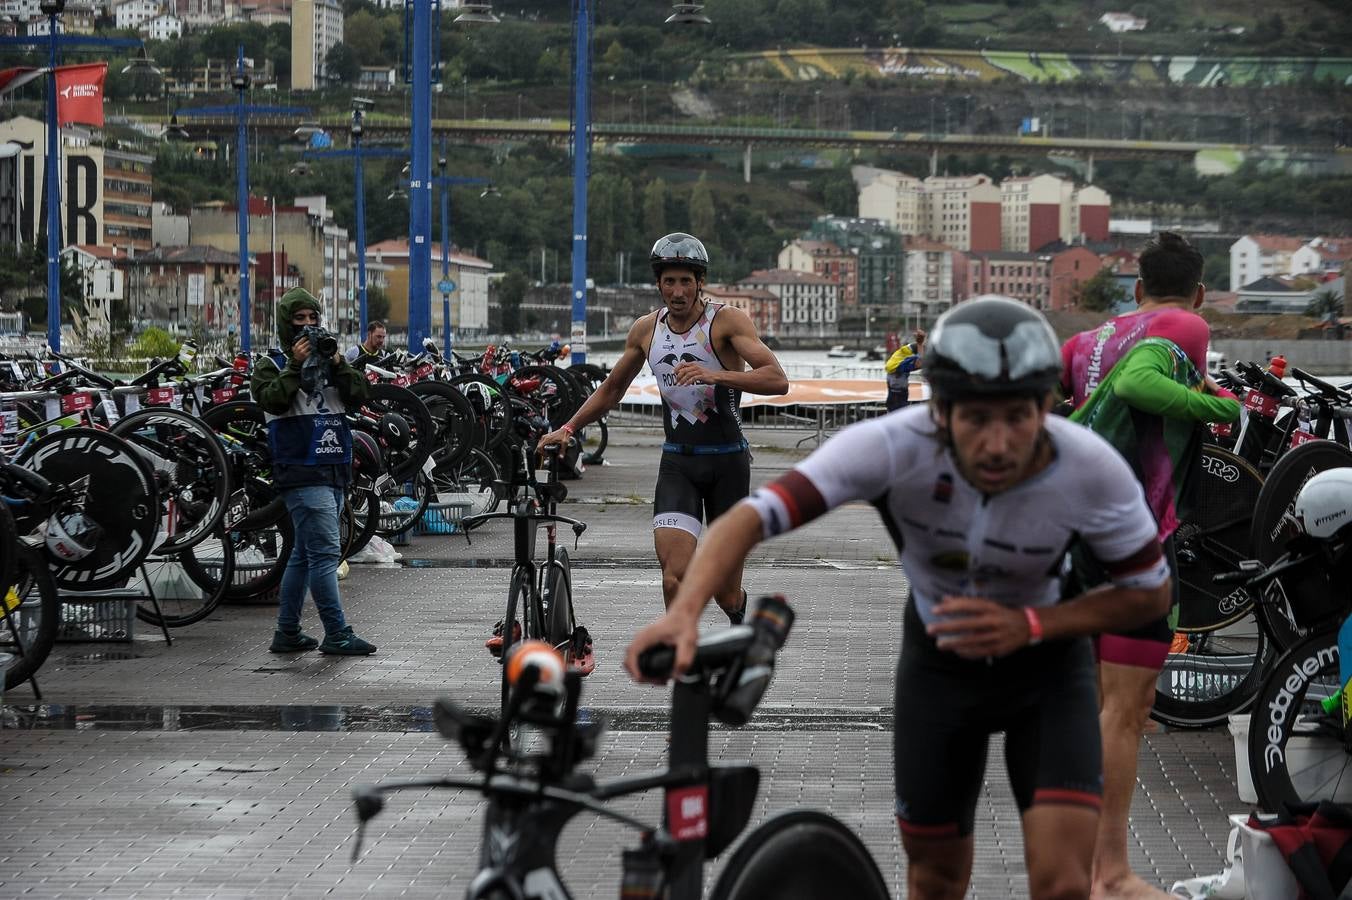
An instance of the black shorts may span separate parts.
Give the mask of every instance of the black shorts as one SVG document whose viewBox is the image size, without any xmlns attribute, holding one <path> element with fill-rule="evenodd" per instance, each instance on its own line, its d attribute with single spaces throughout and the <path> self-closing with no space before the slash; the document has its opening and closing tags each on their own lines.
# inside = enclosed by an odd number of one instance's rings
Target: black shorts
<svg viewBox="0 0 1352 900">
<path fill-rule="evenodd" d="M 661 457 L 655 491 L 653 528 L 678 528 L 698 537 L 704 525 L 711 522 L 749 494 L 750 476 L 750 457 L 747 451 L 720 454 L 690 455 L 664 451 Z"/>
<path fill-rule="evenodd" d="M 970 835 L 985 774 L 989 734 L 1004 731 L 1006 768 L 1020 812 L 1037 803 L 1057 803 L 1099 808 L 1102 794 L 1102 766 L 1095 667 L 1089 640 L 1050 641 L 989 662 L 966 660 L 935 646 L 908 598 L 901 656 L 897 668 L 894 745 L 896 812 L 901 832 L 911 837 L 954 838 Z"/>
<path fill-rule="evenodd" d="M 1160 670 L 1167 658 L 1173 636 L 1173 626 L 1180 597 L 1180 586 L 1174 538 L 1172 534 L 1163 542 L 1162 548 L 1171 573 L 1172 597 L 1171 611 L 1136 628 L 1117 632 L 1106 632 L 1095 637 L 1095 651 L 1099 661 L 1134 667 Z M 1071 552 L 1072 574 L 1063 595 L 1069 597 L 1077 596 L 1090 588 L 1109 581 L 1105 569 L 1083 544 L 1078 544 Z"/>
</svg>

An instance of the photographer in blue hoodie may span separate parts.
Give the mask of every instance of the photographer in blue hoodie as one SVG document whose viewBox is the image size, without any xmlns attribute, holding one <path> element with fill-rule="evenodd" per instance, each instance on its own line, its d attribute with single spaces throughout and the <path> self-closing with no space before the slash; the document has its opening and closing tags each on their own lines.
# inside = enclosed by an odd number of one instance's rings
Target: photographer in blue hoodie
<svg viewBox="0 0 1352 900">
<path fill-rule="evenodd" d="M 337 570 L 341 556 L 339 518 L 351 472 L 351 433 L 344 414 L 367 398 L 367 382 L 338 352 L 334 337 L 320 327 L 321 305 L 308 291 L 297 287 L 284 294 L 278 305 L 276 327 L 282 350 L 257 361 L 251 381 L 252 396 L 266 414 L 274 483 L 282 494 L 295 527 L 295 543 L 281 583 L 277 627 L 270 650 L 276 654 L 319 649 L 323 654 L 368 655 L 377 648 L 356 636 L 345 620 L 338 589 Z M 308 587 L 326 632 L 322 643 L 301 631 L 300 614 Z"/>
</svg>

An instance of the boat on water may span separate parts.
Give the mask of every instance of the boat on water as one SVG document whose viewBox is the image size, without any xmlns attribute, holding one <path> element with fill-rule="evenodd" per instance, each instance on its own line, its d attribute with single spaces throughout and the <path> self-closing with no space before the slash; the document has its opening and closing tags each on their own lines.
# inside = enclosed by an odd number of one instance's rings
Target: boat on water
<svg viewBox="0 0 1352 900">
<path fill-rule="evenodd" d="M 865 361 L 882 361 L 888 358 L 887 348 L 883 345 L 878 345 L 866 351 L 861 358 Z"/>
<path fill-rule="evenodd" d="M 856 351 L 847 349 L 844 345 L 834 345 L 828 351 L 826 355 L 830 358 L 848 358 L 853 359 L 857 355 Z"/>
</svg>

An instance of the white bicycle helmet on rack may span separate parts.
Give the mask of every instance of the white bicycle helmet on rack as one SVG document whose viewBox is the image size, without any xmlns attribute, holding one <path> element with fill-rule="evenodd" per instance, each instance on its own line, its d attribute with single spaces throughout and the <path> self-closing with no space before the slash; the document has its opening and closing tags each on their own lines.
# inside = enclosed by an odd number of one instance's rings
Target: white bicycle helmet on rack
<svg viewBox="0 0 1352 900">
<path fill-rule="evenodd" d="M 45 536 L 45 547 L 54 560 L 65 563 L 72 563 L 80 561 L 94 551 L 102 535 L 102 528 L 86 516 L 83 511 L 77 509 L 57 512 L 48 519 Z"/>
<path fill-rule="evenodd" d="M 1330 538 L 1352 522 L 1352 468 L 1342 467 L 1326 470 L 1315 475 L 1304 484 L 1297 495 L 1294 505 L 1293 515 L 1305 533 L 1311 537 L 1319 539 Z"/>
</svg>

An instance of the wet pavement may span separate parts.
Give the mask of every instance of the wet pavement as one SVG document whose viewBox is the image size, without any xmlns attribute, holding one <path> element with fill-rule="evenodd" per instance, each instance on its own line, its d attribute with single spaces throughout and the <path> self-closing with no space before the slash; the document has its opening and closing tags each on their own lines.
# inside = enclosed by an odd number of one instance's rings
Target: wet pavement
<svg viewBox="0 0 1352 900">
<path fill-rule="evenodd" d="M 0 733 L 0 896 L 65 897 L 456 896 L 473 872 L 482 802 L 466 794 L 401 794 L 368 831 L 365 856 L 351 865 L 351 786 L 388 778 L 469 775 L 458 750 L 433 733 L 431 703 L 442 695 L 485 713 L 497 705 L 499 667 L 481 646 L 504 605 L 512 547 L 506 523 L 476 530 L 472 546 L 456 535 L 413 538 L 397 565 L 355 566 L 342 588 L 349 620 L 380 652 L 365 659 L 271 655 L 272 606 L 229 606 L 175 634 L 173 646 L 140 622 L 131 643 L 61 644 L 40 674 L 42 705 L 24 687 L 7 694 L 6 726 Z M 714 730 L 710 756 L 721 762 L 753 760 L 762 770 L 762 788 L 750 825 L 797 805 L 829 810 L 858 832 L 895 888 L 905 883 L 892 809 L 892 684 L 905 584 L 874 510 L 858 504 L 757 549 L 745 576 L 750 591 L 786 593 L 799 615 L 767 699 L 748 728 Z M 599 754 L 584 766 L 601 781 L 660 768 L 665 753 L 668 692 L 631 683 L 618 667 L 627 638 L 661 609 L 660 577 L 651 553 L 650 500 L 660 438 L 651 432 L 613 431 L 608 464 L 571 483 L 567 512 L 590 524 L 573 555 L 575 602 L 595 641 L 599 667 L 584 685 L 583 703 L 609 723 Z M 1140 782 L 1133 812 L 1133 861 L 1159 885 L 1221 869 L 1230 813 L 1245 810 L 1236 796 L 1233 745 L 1227 732 L 1151 734 L 1142 747 Z M 973 897 L 1025 895 L 1019 824 L 996 738 L 978 815 Z M 618 895 L 618 850 L 634 843 L 621 827 L 581 817 L 565 831 L 559 850 L 560 866 L 575 896 Z M 757 434 L 753 482 L 769 480 L 800 456 L 792 435 Z M 649 819 L 659 816 L 660 798 L 624 800 L 617 809 Z M 718 628 L 725 619 L 711 606 L 704 625 Z"/>
</svg>

